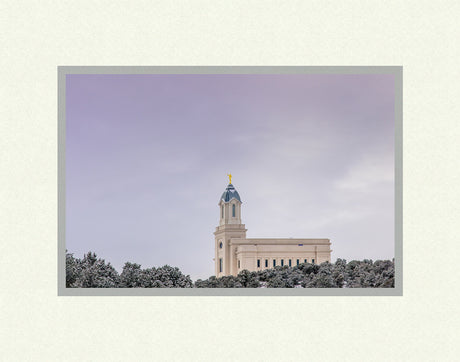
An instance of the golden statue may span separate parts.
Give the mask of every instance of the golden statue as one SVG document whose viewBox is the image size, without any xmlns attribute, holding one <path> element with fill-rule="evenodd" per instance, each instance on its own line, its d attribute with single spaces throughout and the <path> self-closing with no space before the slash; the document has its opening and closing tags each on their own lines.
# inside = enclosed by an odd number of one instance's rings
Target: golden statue
<svg viewBox="0 0 460 362">
<path fill-rule="evenodd" d="M 231 184 L 231 180 L 232 176 L 231 173 L 226 175 L 229 177 L 229 184 Z"/>
</svg>

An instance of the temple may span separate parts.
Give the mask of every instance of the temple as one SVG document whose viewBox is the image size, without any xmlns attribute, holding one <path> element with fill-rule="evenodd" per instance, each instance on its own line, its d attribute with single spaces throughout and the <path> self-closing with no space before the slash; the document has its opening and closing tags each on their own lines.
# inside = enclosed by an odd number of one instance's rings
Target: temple
<svg viewBox="0 0 460 362">
<path fill-rule="evenodd" d="M 278 266 L 294 266 L 303 263 L 322 263 L 331 259 L 331 244 L 329 239 L 267 238 L 246 238 L 246 229 L 241 218 L 241 208 L 242 202 L 239 194 L 231 182 L 231 174 L 229 174 L 229 183 L 218 202 L 220 218 L 219 225 L 214 233 L 215 237 L 215 275 L 219 277 L 230 275 L 237 275 L 241 270 L 257 271 Z"/>
</svg>

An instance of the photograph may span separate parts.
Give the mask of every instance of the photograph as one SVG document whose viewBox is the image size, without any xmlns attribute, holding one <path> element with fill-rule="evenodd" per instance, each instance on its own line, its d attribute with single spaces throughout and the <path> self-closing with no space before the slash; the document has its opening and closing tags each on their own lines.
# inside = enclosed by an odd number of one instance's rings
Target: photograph
<svg viewBox="0 0 460 362">
<path fill-rule="evenodd" d="M 2 1 L 2 105 L 0 109 L 0 203 L 0 265 L 2 280 L 0 311 L 0 361 L 181 361 L 333 361 L 458 361 L 458 341 L 460 292 L 456 289 L 460 186 L 460 138 L 459 25 L 460 1 L 391 2 L 263 1 L 24 2 Z"/>
<path fill-rule="evenodd" d="M 59 67 L 59 84 L 59 293 L 65 295 L 132 295 L 275 295 L 401 295 L 401 236 L 397 231 L 402 221 L 397 192 L 400 149 L 397 136 L 401 121 L 402 67 Z M 174 289 L 180 290 L 179 294 L 169 294 Z"/>
</svg>

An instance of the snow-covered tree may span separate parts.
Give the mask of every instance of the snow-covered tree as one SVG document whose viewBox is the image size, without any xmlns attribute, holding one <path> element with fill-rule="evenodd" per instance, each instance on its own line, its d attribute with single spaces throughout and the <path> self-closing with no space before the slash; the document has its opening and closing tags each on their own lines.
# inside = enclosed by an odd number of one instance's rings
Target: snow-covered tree
<svg viewBox="0 0 460 362">
<path fill-rule="evenodd" d="M 74 258 L 73 254 L 67 253 L 66 254 L 66 287 L 69 288 L 74 287 L 75 284 L 78 278 L 79 278 L 81 274 L 81 270 L 80 261 L 79 259 Z"/>
<path fill-rule="evenodd" d="M 142 278 L 141 279 L 142 274 L 141 265 L 134 263 L 126 262 L 120 275 L 120 283 L 119 287 L 126 288 L 134 288 L 143 287 Z"/>
<path fill-rule="evenodd" d="M 374 262 L 368 258 L 362 261 L 353 260 L 348 263 L 344 259 L 339 259 L 333 264 L 326 262 L 319 264 L 304 263 L 294 267 L 282 266 L 255 272 L 243 270 L 237 276 L 211 277 L 205 280 L 198 279 L 194 284 L 188 275 L 184 275 L 178 268 L 167 265 L 157 268 L 142 269 L 140 264 L 126 262 L 120 276 L 113 267 L 102 259 L 98 259 L 95 253 L 90 252 L 86 254 L 82 260 L 74 258 L 73 254 L 66 253 L 66 287 L 103 288 L 112 288 L 116 287 L 131 288 L 256 288 L 262 287 L 277 288 L 386 288 L 394 288 L 394 261 L 386 260 L 378 260 Z"/>
<path fill-rule="evenodd" d="M 238 274 L 237 279 L 237 281 L 240 282 L 242 287 L 245 288 L 259 288 L 260 286 L 259 278 L 257 272 L 251 272 L 247 270 L 243 270 Z"/>
<path fill-rule="evenodd" d="M 193 288 L 193 282 L 188 275 L 184 275 L 177 267 L 172 267 L 168 265 L 158 268 L 152 268 L 146 269 L 141 272 L 141 283 L 142 287 L 149 288 Z"/>
<path fill-rule="evenodd" d="M 98 259 L 95 253 L 88 252 L 81 261 L 80 265 L 81 267 L 81 273 L 74 284 L 75 287 L 86 288 L 113 288 L 118 287 L 119 280 L 119 276 L 117 272 L 109 262 L 107 265 L 103 259 Z"/>
</svg>

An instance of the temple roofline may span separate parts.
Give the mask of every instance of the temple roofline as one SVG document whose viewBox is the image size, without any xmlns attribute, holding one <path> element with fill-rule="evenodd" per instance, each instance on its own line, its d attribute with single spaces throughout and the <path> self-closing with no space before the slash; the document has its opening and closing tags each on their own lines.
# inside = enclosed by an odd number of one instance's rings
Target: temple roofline
<svg viewBox="0 0 460 362">
<path fill-rule="evenodd" d="M 243 239 L 239 238 L 231 238 L 231 244 L 248 244 L 252 245 L 257 244 L 276 245 L 281 243 L 285 245 L 296 245 L 300 244 L 311 245 L 331 245 L 330 239 L 322 238 L 315 239 L 311 238 L 305 239 L 295 238 L 297 239 L 291 238 L 247 238 Z"/>
</svg>

